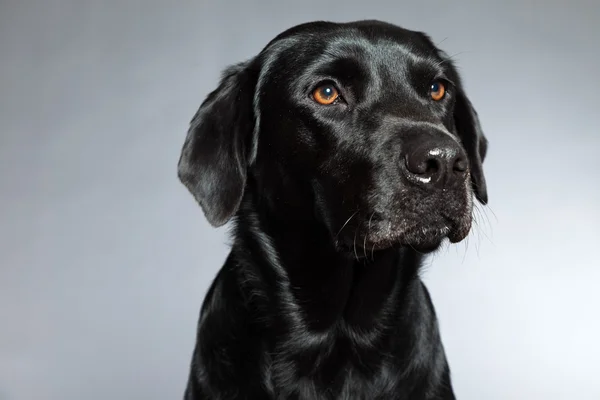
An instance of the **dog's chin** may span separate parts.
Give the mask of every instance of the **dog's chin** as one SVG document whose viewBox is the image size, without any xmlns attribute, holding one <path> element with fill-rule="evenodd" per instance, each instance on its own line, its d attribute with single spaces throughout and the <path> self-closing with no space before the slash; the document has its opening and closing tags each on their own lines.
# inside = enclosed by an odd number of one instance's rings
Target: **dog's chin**
<svg viewBox="0 0 600 400">
<path fill-rule="evenodd" d="M 446 239 L 449 239 L 450 232 L 449 228 L 443 227 L 435 229 L 424 229 L 418 232 L 406 232 L 400 233 L 394 238 L 390 240 L 380 241 L 371 243 L 371 247 L 377 250 L 384 250 L 390 248 L 409 248 L 421 253 L 430 253 L 436 251 Z"/>
<path fill-rule="evenodd" d="M 424 253 L 424 254 L 433 252 L 437 250 L 441 245 L 445 239 L 445 237 L 440 238 L 432 238 L 428 240 L 422 240 L 417 242 L 404 244 L 403 247 L 408 247 L 420 253 Z"/>
<path fill-rule="evenodd" d="M 345 247 L 347 251 L 351 251 L 357 258 L 363 255 L 367 255 L 371 256 L 377 252 L 383 251 L 396 248 L 409 248 L 421 253 L 430 253 L 436 251 L 446 239 L 451 243 L 457 243 L 465 239 L 469 232 L 471 225 L 470 220 L 462 221 L 447 221 L 436 223 L 432 223 L 407 229 L 399 229 L 371 230 L 368 235 L 364 236 L 360 235 L 353 241 L 349 241 Z"/>
</svg>

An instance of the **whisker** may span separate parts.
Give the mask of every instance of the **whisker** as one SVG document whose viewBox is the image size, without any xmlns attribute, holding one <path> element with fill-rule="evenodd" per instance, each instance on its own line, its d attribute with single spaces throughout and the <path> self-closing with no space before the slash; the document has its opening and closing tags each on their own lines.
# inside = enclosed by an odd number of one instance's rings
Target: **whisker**
<svg viewBox="0 0 600 400">
<path fill-rule="evenodd" d="M 440 45 L 450 37 L 446 37 L 440 41 L 434 45 L 436 46 L 434 47 L 439 47 L 439 45 Z"/>
<path fill-rule="evenodd" d="M 449 56 L 448 57 L 449 61 L 450 60 L 457 56 L 468 52 L 469 51 L 461 51 L 456 53 L 455 53 Z"/>
<path fill-rule="evenodd" d="M 485 205 L 484 208 L 485 209 L 489 210 L 493 215 L 496 220 L 496 224 L 497 223 L 499 222 L 499 220 L 497 216 L 489 205 Z"/>
<path fill-rule="evenodd" d="M 356 243 L 356 239 L 358 231 L 358 228 L 356 228 L 353 242 L 354 253 L 355 255 L 356 261 L 359 261 L 358 254 L 357 256 Z"/>
<path fill-rule="evenodd" d="M 342 231 L 350 221 L 358 212 L 359 210 L 357 209 L 347 220 L 340 229 L 336 235 L 335 238 L 336 240 Z"/>
<path fill-rule="evenodd" d="M 364 238 L 363 249 L 364 255 L 366 259 L 367 257 L 367 252 L 366 248 L 367 238 L 370 233 L 372 219 L 375 213 L 374 211 L 369 219 L 367 233 Z"/>
<path fill-rule="evenodd" d="M 476 230 L 477 232 L 478 241 L 476 243 L 475 241 L 475 246 L 478 259 L 480 259 L 480 251 L 479 253 L 481 242 L 481 234 L 483 231 L 477 223 L 476 227 L 479 228 Z"/>
<path fill-rule="evenodd" d="M 479 215 L 481 217 L 485 217 L 484 221 L 488 221 L 487 222 L 486 226 L 489 226 L 490 230 L 490 233 L 492 233 L 492 226 L 491 222 L 488 217 L 487 213 L 478 206 L 476 206 L 475 209 Z M 491 244 L 495 244 L 494 243 L 490 236 L 487 235 L 485 231 L 482 228 L 480 231 Z"/>
<path fill-rule="evenodd" d="M 476 235 L 477 239 L 474 243 L 475 249 L 476 247 L 476 251 L 478 254 L 478 246 L 481 242 L 481 236 L 482 226 L 478 218 L 479 214 L 478 213 L 474 213 L 472 220 L 472 224 L 471 231 L 468 236 L 468 238 L 473 237 Z M 474 210 L 476 209 L 475 207 Z"/>
<path fill-rule="evenodd" d="M 433 65 L 433 68 L 439 67 L 440 66 L 447 62 L 452 61 L 453 58 L 461 54 L 465 53 L 465 51 L 462 51 L 449 56 L 448 57 L 448 58 L 440 61 Z"/>
<path fill-rule="evenodd" d="M 489 218 L 485 212 L 481 209 L 479 205 L 476 204 L 474 208 L 474 209 L 478 214 L 480 217 L 485 218 L 485 220 L 481 222 L 487 222 L 488 226 L 490 223 Z"/>
</svg>

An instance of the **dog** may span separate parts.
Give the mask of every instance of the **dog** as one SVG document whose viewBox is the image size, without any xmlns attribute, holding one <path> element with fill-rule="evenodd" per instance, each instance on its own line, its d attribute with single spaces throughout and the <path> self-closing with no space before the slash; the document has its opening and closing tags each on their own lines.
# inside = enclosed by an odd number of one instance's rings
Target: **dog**
<svg viewBox="0 0 600 400">
<path fill-rule="evenodd" d="M 194 197 L 208 222 L 215 228 L 230 223 L 231 250 L 208 290 L 201 309 L 184 399 L 365 399 L 456 399 L 432 300 L 419 275 L 423 259 L 444 242 L 458 243 L 470 233 L 474 200 L 486 205 L 488 197 L 482 164 L 488 147 L 477 113 L 466 94 L 454 63 L 426 34 L 374 19 L 349 22 L 313 21 L 294 26 L 276 36 L 255 57 L 225 68 L 217 87 L 208 94 L 191 121 L 178 163 L 178 178 Z"/>
</svg>

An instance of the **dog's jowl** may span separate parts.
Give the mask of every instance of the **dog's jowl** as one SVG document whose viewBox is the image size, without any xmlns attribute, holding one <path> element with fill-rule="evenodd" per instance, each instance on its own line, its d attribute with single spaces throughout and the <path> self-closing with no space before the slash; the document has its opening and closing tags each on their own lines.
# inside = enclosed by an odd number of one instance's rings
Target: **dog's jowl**
<svg viewBox="0 0 600 400">
<path fill-rule="evenodd" d="M 488 202 L 482 166 L 487 146 L 476 111 L 467 96 L 452 60 L 423 33 L 376 21 L 359 21 L 350 23 L 313 22 L 293 27 L 274 38 L 254 57 L 225 69 L 215 89 L 208 94 L 191 122 L 178 165 L 179 178 L 195 198 L 209 223 L 215 227 L 231 222 L 232 249 L 211 286 L 202 305 L 185 399 L 366 399 L 455 399 L 447 360 L 430 297 L 418 274 L 423 258 L 446 240 L 459 243 L 471 229 L 473 201 Z"/>
</svg>

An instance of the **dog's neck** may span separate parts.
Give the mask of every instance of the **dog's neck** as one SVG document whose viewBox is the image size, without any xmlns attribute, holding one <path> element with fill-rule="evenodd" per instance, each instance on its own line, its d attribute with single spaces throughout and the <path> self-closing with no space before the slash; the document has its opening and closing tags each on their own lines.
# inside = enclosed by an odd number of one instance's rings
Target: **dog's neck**
<svg viewBox="0 0 600 400">
<path fill-rule="evenodd" d="M 285 301 L 302 315 L 312 332 L 324 332 L 341 324 L 356 331 L 365 332 L 381 330 L 387 319 L 398 317 L 398 313 L 409 312 L 415 291 L 423 290 L 417 273 L 422 256 L 411 249 L 392 249 L 379 251 L 361 258 L 350 252 L 343 252 L 336 248 L 326 227 L 313 213 L 282 207 L 287 199 L 278 197 L 278 207 L 272 207 L 262 194 L 249 190 L 239 210 L 234 235 L 234 251 L 249 253 L 264 279 L 276 285 L 286 293 Z M 404 306 L 406 310 L 398 310 Z"/>
</svg>

